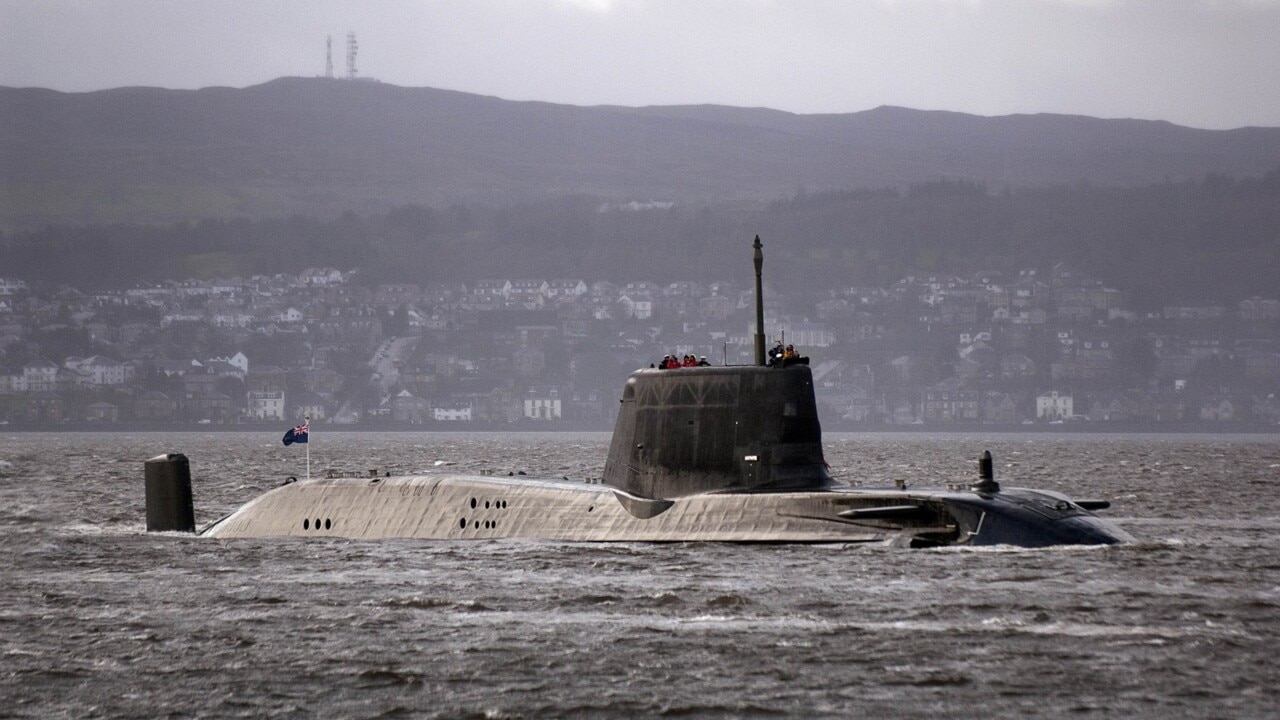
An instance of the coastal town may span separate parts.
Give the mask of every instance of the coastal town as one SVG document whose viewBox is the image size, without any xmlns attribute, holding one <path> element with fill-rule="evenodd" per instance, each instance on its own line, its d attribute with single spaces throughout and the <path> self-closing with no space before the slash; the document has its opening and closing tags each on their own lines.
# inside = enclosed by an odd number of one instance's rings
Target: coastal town
<svg viewBox="0 0 1280 720">
<path fill-rule="evenodd" d="M 754 319 L 750 284 L 495 278 L 418 285 L 365 283 L 360 272 L 314 267 L 296 275 L 176 281 L 121 290 L 91 292 L 0 277 L 0 422 L 12 428 L 83 427 L 99 429 L 285 425 L 303 421 L 345 429 L 609 429 L 626 374 L 670 356 L 696 356 L 712 365 L 752 363 Z M 1183 305 L 1139 312 L 1127 306 L 1125 294 L 1060 263 L 1046 270 L 905 276 L 889 287 L 795 288 L 765 286 L 766 341 L 793 345 L 809 359 L 824 427 L 838 429 L 1267 429 L 1280 421 L 1280 299 L 1248 296 L 1233 304 Z"/>
</svg>

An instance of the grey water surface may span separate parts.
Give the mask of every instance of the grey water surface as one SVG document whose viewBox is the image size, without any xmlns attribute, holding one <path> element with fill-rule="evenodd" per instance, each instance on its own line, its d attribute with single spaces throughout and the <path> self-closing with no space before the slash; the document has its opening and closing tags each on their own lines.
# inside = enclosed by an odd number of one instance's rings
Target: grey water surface
<svg viewBox="0 0 1280 720">
<path fill-rule="evenodd" d="M 8 434 L 0 440 L 0 717 L 705 717 L 1276 717 L 1280 712 L 1280 444 L 1274 436 L 836 434 L 826 439 L 832 474 L 862 485 L 937 485 L 971 479 L 980 450 L 992 450 L 1001 482 L 1114 501 L 1108 514 L 1140 541 L 1131 546 L 1034 550 L 913 550 L 845 545 L 609 544 L 307 540 L 216 541 L 144 531 L 143 460 L 164 452 L 184 452 L 192 461 L 198 525 L 204 526 L 291 475 L 304 475 L 306 447 L 282 447 L 277 433 Z M 600 475 L 608 434 L 327 433 L 319 428 L 310 447 L 312 469 L 517 472 L 574 479 Z"/>
</svg>

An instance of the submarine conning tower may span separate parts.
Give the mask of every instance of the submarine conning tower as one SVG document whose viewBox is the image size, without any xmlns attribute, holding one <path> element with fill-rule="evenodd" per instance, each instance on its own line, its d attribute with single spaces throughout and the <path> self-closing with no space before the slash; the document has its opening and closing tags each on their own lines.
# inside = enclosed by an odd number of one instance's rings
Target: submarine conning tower
<svg viewBox="0 0 1280 720">
<path fill-rule="evenodd" d="M 827 472 L 811 372 L 806 359 L 766 365 L 763 333 L 762 244 L 757 234 L 753 242 L 756 304 L 755 365 L 638 370 L 628 377 L 604 470 L 603 483 L 632 495 L 657 501 L 711 492 L 771 492 L 827 489 L 835 484 Z"/>
<path fill-rule="evenodd" d="M 786 367 L 739 366 L 682 368 L 669 370 L 647 369 L 634 372 L 627 380 L 604 472 L 603 483 L 637 496 L 654 499 L 672 499 L 706 492 L 757 492 L 825 489 L 835 484 L 826 470 L 811 371 L 807 365 L 797 364 Z"/>
</svg>

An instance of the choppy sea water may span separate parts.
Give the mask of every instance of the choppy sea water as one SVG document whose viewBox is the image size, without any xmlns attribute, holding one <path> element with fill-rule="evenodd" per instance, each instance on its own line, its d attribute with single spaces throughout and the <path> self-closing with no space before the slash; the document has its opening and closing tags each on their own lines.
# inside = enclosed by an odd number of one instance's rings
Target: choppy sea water
<svg viewBox="0 0 1280 720">
<path fill-rule="evenodd" d="M 970 479 L 982 448 L 994 452 L 999 481 L 1114 501 L 1108 514 L 1140 540 L 1131 546 L 1034 550 L 914 550 L 858 546 L 576 544 L 523 541 L 482 542 L 218 541 L 144 532 L 143 460 L 164 452 L 184 452 L 191 460 L 200 527 L 304 468 L 305 448 L 282 448 L 276 433 L 0 434 L 0 717 L 811 717 L 1276 717 L 1280 707 L 1280 439 L 1264 436 L 831 435 L 825 443 L 833 474 L 868 485 L 935 485 Z M 607 434 L 319 434 L 310 447 L 313 474 L 325 467 L 411 471 L 438 467 L 572 477 L 599 476 L 608 442 Z"/>
</svg>

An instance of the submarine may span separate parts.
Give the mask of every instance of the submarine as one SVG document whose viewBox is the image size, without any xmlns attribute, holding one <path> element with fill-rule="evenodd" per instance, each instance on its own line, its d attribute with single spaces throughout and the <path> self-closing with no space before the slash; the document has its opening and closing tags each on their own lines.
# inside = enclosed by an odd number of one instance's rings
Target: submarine
<svg viewBox="0 0 1280 720">
<path fill-rule="evenodd" d="M 825 460 L 812 374 L 806 358 L 765 360 L 761 287 L 762 245 L 757 235 L 753 246 L 756 275 L 755 364 L 636 370 L 627 379 L 601 478 L 588 482 L 436 472 L 400 476 L 328 477 L 285 482 L 203 529 L 202 537 L 223 539 L 278 537 L 313 538 L 460 540 L 530 539 L 579 542 L 663 542 L 874 543 L 900 547 L 1106 545 L 1133 541 L 1125 531 L 1093 512 L 1110 506 L 1103 500 L 1076 500 L 1057 492 L 1003 486 L 994 478 L 992 457 L 984 451 L 975 481 L 941 488 L 849 486 L 832 478 Z M 147 529 L 192 529 L 189 470 L 184 455 L 166 455 L 147 461 Z"/>
</svg>

